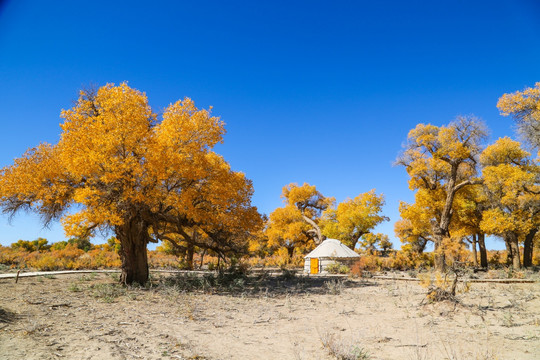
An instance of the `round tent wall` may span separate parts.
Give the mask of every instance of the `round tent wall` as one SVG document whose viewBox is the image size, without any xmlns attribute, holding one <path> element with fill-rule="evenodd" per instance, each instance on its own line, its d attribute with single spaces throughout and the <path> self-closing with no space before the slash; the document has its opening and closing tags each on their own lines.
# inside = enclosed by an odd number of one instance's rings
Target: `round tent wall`
<svg viewBox="0 0 540 360">
<path fill-rule="evenodd" d="M 327 272 L 327 268 L 328 266 L 337 262 L 349 266 L 360 257 L 358 254 L 336 239 L 326 239 L 312 251 L 305 256 L 304 272 L 312 274 Z"/>
</svg>

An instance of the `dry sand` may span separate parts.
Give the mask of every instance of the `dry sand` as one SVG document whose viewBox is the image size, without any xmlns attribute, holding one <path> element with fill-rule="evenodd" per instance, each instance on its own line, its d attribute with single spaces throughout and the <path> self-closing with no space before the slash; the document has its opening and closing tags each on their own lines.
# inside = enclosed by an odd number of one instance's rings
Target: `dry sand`
<svg viewBox="0 0 540 360">
<path fill-rule="evenodd" d="M 110 274 L 84 274 L 19 279 L 18 285 L 11 279 L 0 279 L 0 359 L 336 359 L 329 352 L 329 344 L 346 353 L 366 351 L 372 359 L 540 359 L 540 284 L 470 284 L 469 291 L 458 294 L 459 303 L 445 302 L 421 305 L 427 291 L 419 283 L 387 280 L 361 280 L 352 281 L 328 278 L 273 278 L 246 285 L 241 281 L 231 290 L 187 291 L 172 285 L 163 285 L 161 278 L 166 275 L 154 275 L 154 286 L 148 289 L 126 289 L 118 285 Z"/>
</svg>

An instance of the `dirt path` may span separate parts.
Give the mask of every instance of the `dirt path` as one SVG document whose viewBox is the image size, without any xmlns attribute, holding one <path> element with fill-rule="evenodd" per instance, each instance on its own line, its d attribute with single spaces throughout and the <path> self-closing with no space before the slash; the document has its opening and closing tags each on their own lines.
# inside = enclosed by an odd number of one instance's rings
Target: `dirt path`
<svg viewBox="0 0 540 360">
<path fill-rule="evenodd" d="M 376 280 L 348 282 L 337 279 L 274 279 L 243 291 L 241 281 L 230 291 L 184 289 L 161 280 L 166 274 L 154 275 L 154 286 L 148 289 L 126 289 L 115 284 L 115 274 L 80 274 L 51 278 L 24 278 L 16 285 L 13 280 L 0 280 L 0 359 L 334 359 L 329 353 L 330 347 L 348 353 L 362 349 L 369 353 L 372 359 L 538 359 L 540 355 L 540 284 L 471 284 L 469 291 L 458 295 L 461 304 L 445 303 L 420 305 L 427 291 L 417 283 Z"/>
</svg>

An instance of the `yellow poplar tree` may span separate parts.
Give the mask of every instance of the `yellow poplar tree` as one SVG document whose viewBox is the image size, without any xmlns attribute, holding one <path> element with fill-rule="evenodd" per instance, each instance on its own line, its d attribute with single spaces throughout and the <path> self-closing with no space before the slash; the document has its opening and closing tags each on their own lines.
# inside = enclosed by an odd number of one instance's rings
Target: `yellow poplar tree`
<svg viewBox="0 0 540 360">
<path fill-rule="evenodd" d="M 148 278 L 147 243 L 162 240 L 175 240 L 171 234 L 178 234 L 185 240 L 192 239 L 185 231 L 195 227 L 212 239 L 203 245 L 226 251 L 235 250 L 238 240 L 225 236 L 240 229 L 243 235 L 260 224 L 260 217 L 250 201 L 253 190 L 251 182 L 241 173 L 232 171 L 223 158 L 211 150 L 220 141 L 225 131 L 223 121 L 211 115 L 209 110 L 199 110 L 188 97 L 166 108 L 161 119 L 152 111 L 145 94 L 124 84 L 117 86 L 109 84 L 96 91 L 81 91 L 78 101 L 71 109 L 62 111 L 61 137 L 57 145 L 43 144 L 28 151 L 0 173 L 0 206 L 5 213 L 13 214 L 20 210 L 29 210 L 39 213 L 45 223 L 61 218 L 67 236 L 91 236 L 98 230 L 113 231 L 121 245 L 122 273 L 120 281 L 124 283 L 145 283 Z"/>
<path fill-rule="evenodd" d="M 486 148 L 480 158 L 484 167 L 483 174 L 485 187 L 489 198 L 490 208 L 484 211 L 480 226 L 487 233 L 500 236 L 504 239 L 507 246 L 508 255 L 512 262 L 512 266 L 516 269 L 521 268 L 519 242 L 522 241 L 524 245 L 523 265 L 527 267 L 532 266 L 533 250 L 534 246 L 533 242 L 540 226 L 540 186 L 538 182 L 540 175 L 540 166 L 534 161 L 529 158 L 530 154 L 521 148 L 520 143 L 506 137 L 500 139 L 494 144 Z"/>
<path fill-rule="evenodd" d="M 524 91 L 519 91 L 509 94 L 504 94 L 499 100 L 497 106 L 503 115 L 507 116 L 510 115 L 517 121 L 518 131 L 523 139 L 539 151 L 540 151 L 540 82 L 537 82 L 534 87 L 525 89 Z"/>
<path fill-rule="evenodd" d="M 409 252 L 413 252 L 421 255 L 429 242 L 433 242 L 431 227 L 432 213 L 428 211 L 431 209 L 418 201 L 419 196 L 423 190 L 419 190 L 416 195 L 418 203 L 409 204 L 405 202 L 401 201 L 399 207 L 401 219 L 394 224 L 394 230 L 396 235 L 400 240 L 403 245 L 402 250 Z"/>
<path fill-rule="evenodd" d="M 401 219 L 395 223 L 394 228 L 396 234 L 403 244 L 402 249 L 406 251 L 421 254 L 429 242 L 434 243 L 433 230 L 433 225 L 439 223 L 441 214 L 445 206 L 446 195 L 442 187 L 438 191 L 425 189 L 418 189 L 415 195 L 415 203 L 409 204 L 401 201 L 399 208 Z M 452 216 L 448 230 L 448 240 L 443 244 L 455 248 L 464 246 L 466 241 L 471 244 L 476 257 L 476 245 L 480 247 L 481 267 L 487 267 L 487 253 L 485 245 L 485 235 L 480 229 L 480 223 L 484 204 L 482 202 L 480 185 L 466 186 L 455 195 L 451 211 Z M 446 248 L 442 253 L 447 253 Z"/>
<path fill-rule="evenodd" d="M 377 249 L 377 245 L 381 249 L 383 254 L 385 254 L 392 248 L 392 244 L 389 239 L 388 235 L 380 233 L 375 234 L 371 233 L 366 233 L 361 237 L 360 244 L 361 247 L 370 254 L 373 255 Z"/>
<path fill-rule="evenodd" d="M 482 219 L 483 213 L 489 205 L 487 196 L 481 184 L 467 187 L 456 196 L 454 208 L 453 210 L 454 214 L 453 221 L 451 225 L 451 232 L 452 236 L 457 237 L 462 236 L 466 241 L 470 243 L 473 250 L 473 257 L 474 265 L 478 266 L 477 247 L 480 253 L 480 266 L 484 268 L 488 267 L 487 256 L 487 251 L 485 243 L 485 233 L 480 226 Z"/>
<path fill-rule="evenodd" d="M 274 248 L 283 247 L 287 248 L 289 256 L 292 256 L 296 248 L 302 249 L 311 244 L 318 244 L 323 240 L 323 236 L 319 224 L 321 212 L 327 209 L 334 201 L 334 199 L 325 197 L 313 186 L 305 183 L 301 186 L 293 183 L 284 187 L 282 191 L 282 197 L 285 203 L 284 207 L 275 209 L 270 215 L 267 225 L 266 233 L 268 240 L 269 246 Z"/>
<path fill-rule="evenodd" d="M 390 219 L 380 214 L 384 205 L 384 194 L 377 195 L 374 189 L 370 191 L 359 195 L 353 199 L 348 199 L 338 204 L 337 207 L 330 207 L 322 214 L 321 226 L 324 234 L 328 237 L 338 239 L 350 248 L 354 250 L 360 238 L 364 235 L 368 233 L 379 224 Z"/>
<path fill-rule="evenodd" d="M 405 166 L 410 177 L 409 186 L 411 190 L 421 190 L 437 193 L 434 198 L 441 199 L 444 203 L 440 211 L 430 224 L 435 248 L 435 268 L 441 272 L 445 267 L 443 240 L 450 237 L 449 232 L 454 199 L 461 189 L 479 182 L 476 178 L 476 158 L 480 152 L 480 144 L 486 135 L 483 124 L 474 117 L 465 117 L 461 116 L 447 126 L 439 126 L 420 124 L 410 131 L 408 137 L 408 142 L 403 153 L 397 160 L 397 164 Z M 437 194 L 442 193 L 442 198 Z"/>
<path fill-rule="evenodd" d="M 314 243 L 313 238 L 309 231 L 313 229 L 308 223 L 304 221 L 299 211 L 295 207 L 289 206 L 285 206 L 274 210 L 269 216 L 268 225 L 265 233 L 267 238 L 269 248 L 276 251 L 280 248 L 286 248 L 290 259 L 296 250 L 303 252 L 312 248 Z"/>
</svg>

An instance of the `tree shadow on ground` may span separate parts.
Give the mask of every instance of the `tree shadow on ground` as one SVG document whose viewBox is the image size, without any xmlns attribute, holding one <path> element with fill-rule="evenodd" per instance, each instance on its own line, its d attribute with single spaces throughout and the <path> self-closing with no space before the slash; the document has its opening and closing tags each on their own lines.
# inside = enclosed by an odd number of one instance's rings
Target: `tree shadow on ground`
<svg viewBox="0 0 540 360">
<path fill-rule="evenodd" d="M 315 277 L 299 276 L 292 272 L 286 271 L 280 274 L 261 273 L 257 274 L 249 274 L 238 272 L 230 272 L 194 274 L 183 273 L 161 278 L 154 284 L 158 288 L 169 289 L 173 288 L 178 291 L 185 292 L 219 294 L 236 296 L 261 297 L 259 296 L 278 297 L 292 295 L 323 294 L 338 295 L 347 288 L 355 288 L 378 285 L 374 282 L 368 281 L 362 279 L 354 280 L 344 277 Z"/>
<path fill-rule="evenodd" d="M 18 319 L 18 315 L 17 314 L 5 309 L 1 308 L 0 309 L 0 325 L 8 324 L 12 324 L 13 323 Z"/>
</svg>

